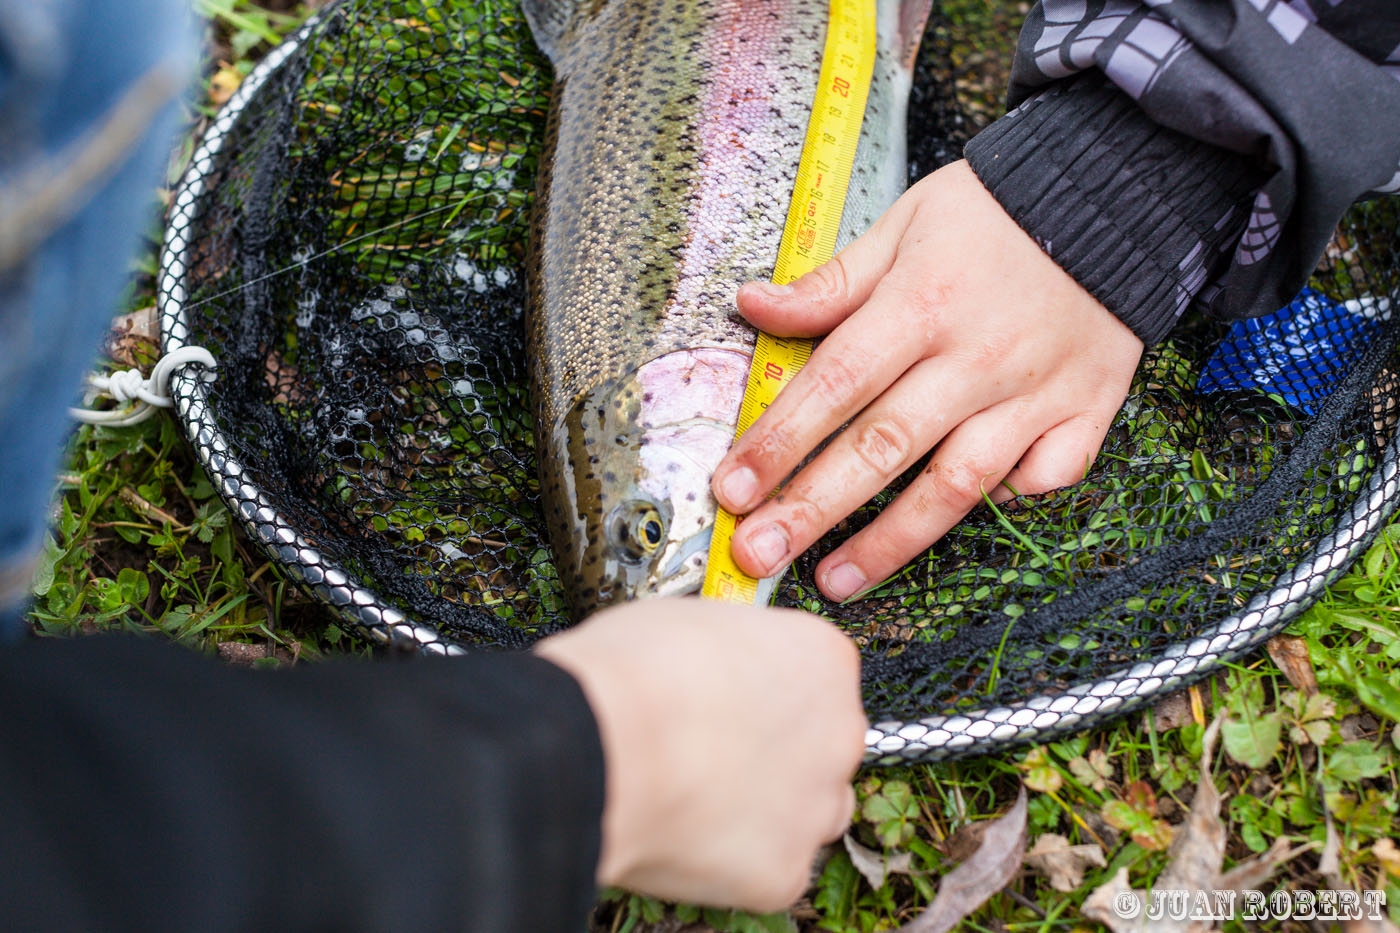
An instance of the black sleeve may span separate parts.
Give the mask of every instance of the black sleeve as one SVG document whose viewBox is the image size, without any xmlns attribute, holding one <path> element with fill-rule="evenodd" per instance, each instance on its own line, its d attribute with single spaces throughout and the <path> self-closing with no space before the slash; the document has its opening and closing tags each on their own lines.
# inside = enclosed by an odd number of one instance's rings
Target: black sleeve
<svg viewBox="0 0 1400 933">
<path fill-rule="evenodd" d="M 1162 338 L 1190 303 L 1228 319 L 1268 313 L 1286 304 L 1301 289 L 1345 208 L 1368 193 L 1400 190 L 1400 4 L 1388 0 L 1291 0 L 1044 0 L 1032 9 L 1019 41 L 1008 102 L 1015 109 L 969 143 L 966 155 L 972 168 L 1013 217 L 1073 276 L 1148 343 Z"/>
<path fill-rule="evenodd" d="M 603 759 L 596 725 L 578 684 L 562 670 L 529 654 L 331 664 L 285 672 L 236 670 L 170 646 L 117 637 L 29 643 L 0 651 L 0 912 L 8 930 L 388 930 L 581 931 L 592 906 L 603 802 Z"/>
</svg>

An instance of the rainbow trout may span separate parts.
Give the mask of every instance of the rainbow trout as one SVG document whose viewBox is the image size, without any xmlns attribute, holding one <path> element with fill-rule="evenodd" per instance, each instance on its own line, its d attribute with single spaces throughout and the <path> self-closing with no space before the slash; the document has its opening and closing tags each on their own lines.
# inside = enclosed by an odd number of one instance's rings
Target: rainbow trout
<svg viewBox="0 0 1400 933">
<path fill-rule="evenodd" d="M 542 494 L 558 569 L 578 617 L 617 600 L 695 592 L 702 582 L 716 508 L 710 476 L 731 444 L 757 333 L 734 310 L 738 285 L 772 275 L 801 155 L 825 43 L 829 0 L 523 0 L 537 44 L 554 63 L 555 83 L 531 233 L 528 330 Z M 867 228 L 904 190 L 907 172 L 905 118 L 914 56 L 931 0 L 869 0 L 878 4 L 878 55 L 837 248 Z"/>
</svg>

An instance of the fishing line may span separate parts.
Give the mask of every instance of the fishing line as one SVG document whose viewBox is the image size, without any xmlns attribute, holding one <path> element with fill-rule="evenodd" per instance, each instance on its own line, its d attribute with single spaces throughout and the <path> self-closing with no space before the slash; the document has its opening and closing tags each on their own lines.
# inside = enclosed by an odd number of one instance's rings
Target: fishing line
<svg viewBox="0 0 1400 933">
<path fill-rule="evenodd" d="M 193 363 L 211 370 L 218 368 L 215 358 L 206 348 L 185 346 L 167 353 L 157 360 L 150 376 L 146 378 L 137 368 L 112 373 L 92 372 L 85 379 L 96 395 L 110 397 L 118 403 L 118 408 L 110 410 L 70 407 L 67 414 L 80 422 L 114 428 L 135 426 L 147 420 L 157 408 L 170 408 L 172 404 L 168 390 L 170 378 L 176 369 Z M 270 272 L 235 287 L 188 304 L 187 308 L 192 310 L 228 297 L 238 295 L 255 286 L 339 253 L 359 243 L 447 210 L 459 210 L 459 203 L 434 208 L 366 233 L 285 267 Z M 129 401 L 132 405 L 120 408 Z"/>
<path fill-rule="evenodd" d="M 339 253 L 363 241 L 377 237 L 384 233 L 416 222 L 430 216 L 450 210 L 458 210 L 461 204 L 451 204 L 432 209 L 406 218 L 390 225 L 366 233 L 285 267 L 264 274 L 225 291 L 216 293 L 185 305 L 186 309 L 193 310 L 226 297 L 236 295 L 257 285 L 305 267 L 313 263 Z"/>
</svg>

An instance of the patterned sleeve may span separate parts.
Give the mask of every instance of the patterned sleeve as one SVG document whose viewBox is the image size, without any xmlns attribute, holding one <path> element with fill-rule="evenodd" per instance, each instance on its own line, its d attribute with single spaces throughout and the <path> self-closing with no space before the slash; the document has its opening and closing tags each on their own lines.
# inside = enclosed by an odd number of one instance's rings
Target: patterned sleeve
<svg viewBox="0 0 1400 933">
<path fill-rule="evenodd" d="M 1345 208 L 1368 193 L 1400 191 L 1400 2 L 1379 0 L 1040 0 L 1027 17 L 1013 65 L 1008 114 L 968 143 L 967 160 L 990 191 L 1055 260 L 1148 343 L 1160 340 L 1191 303 L 1231 319 L 1267 313 L 1285 305 L 1304 284 Z"/>
</svg>

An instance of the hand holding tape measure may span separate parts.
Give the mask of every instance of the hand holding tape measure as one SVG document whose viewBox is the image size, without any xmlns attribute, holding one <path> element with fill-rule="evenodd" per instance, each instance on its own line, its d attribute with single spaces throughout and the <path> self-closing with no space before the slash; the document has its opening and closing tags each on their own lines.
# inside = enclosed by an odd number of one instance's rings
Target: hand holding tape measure
<svg viewBox="0 0 1400 933">
<path fill-rule="evenodd" d="M 775 284 L 788 284 L 828 261 L 833 255 L 856 153 L 876 54 L 876 9 L 872 0 L 831 0 L 829 25 L 814 104 L 773 277 Z M 809 359 L 814 341 L 801 338 L 779 338 L 759 333 L 735 435 L 741 437 Z M 732 559 L 731 545 L 738 518 L 720 506 L 716 519 L 702 592 L 703 597 L 741 603 L 755 603 L 759 581 L 743 572 Z"/>
</svg>

